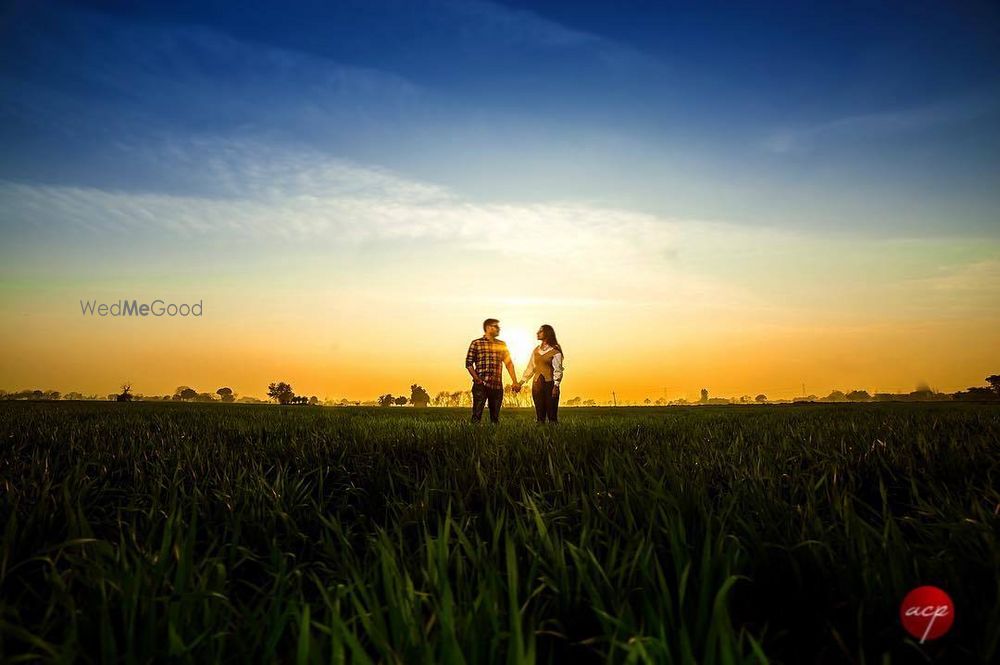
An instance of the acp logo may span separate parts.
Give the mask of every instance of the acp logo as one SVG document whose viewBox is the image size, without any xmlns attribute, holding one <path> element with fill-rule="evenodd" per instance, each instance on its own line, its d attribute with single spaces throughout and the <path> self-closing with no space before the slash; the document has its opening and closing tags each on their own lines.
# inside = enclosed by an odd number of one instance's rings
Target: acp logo
<svg viewBox="0 0 1000 665">
<path fill-rule="evenodd" d="M 904 597 L 900 607 L 900 619 L 905 630 L 914 637 L 919 638 L 921 645 L 927 640 L 938 639 L 947 633 L 952 626 L 955 616 L 953 601 L 947 593 L 938 587 L 928 585 L 915 588 Z"/>
</svg>

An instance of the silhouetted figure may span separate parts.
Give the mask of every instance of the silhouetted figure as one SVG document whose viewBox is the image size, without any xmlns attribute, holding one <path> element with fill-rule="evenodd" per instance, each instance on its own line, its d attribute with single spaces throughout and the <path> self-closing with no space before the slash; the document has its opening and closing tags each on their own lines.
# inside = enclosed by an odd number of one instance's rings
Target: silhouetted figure
<svg viewBox="0 0 1000 665">
<path fill-rule="evenodd" d="M 542 424 L 547 420 L 554 423 L 558 421 L 557 417 L 561 382 L 563 375 L 563 353 L 552 326 L 544 323 L 536 333 L 541 343 L 534 350 L 521 379 L 522 384 L 534 376 L 532 387 L 532 397 L 536 412 L 537 421 Z"/>
<path fill-rule="evenodd" d="M 499 415 L 503 397 L 502 370 L 506 367 L 514 384 L 519 386 L 513 364 L 506 343 L 496 338 L 500 331 L 499 320 L 490 318 L 483 322 L 484 335 L 472 341 L 469 347 L 466 358 L 466 368 L 473 380 L 472 393 L 472 422 L 476 423 L 480 422 L 484 406 L 488 403 L 491 421 L 495 423 L 499 422 Z"/>
</svg>

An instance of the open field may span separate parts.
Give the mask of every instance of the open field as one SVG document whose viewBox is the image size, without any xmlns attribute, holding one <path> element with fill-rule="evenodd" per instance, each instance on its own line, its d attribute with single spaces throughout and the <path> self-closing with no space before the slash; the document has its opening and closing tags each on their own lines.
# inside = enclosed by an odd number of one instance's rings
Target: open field
<svg viewBox="0 0 1000 665">
<path fill-rule="evenodd" d="M 230 405 L 0 402 L 0 656 L 88 662 L 212 661 L 349 662 L 701 662 L 705 663 L 996 662 L 1000 655 L 1000 407 L 981 404 L 880 404 L 563 410 L 559 427 L 537 427 L 527 410 L 505 410 L 500 427 L 468 425 L 465 409 L 351 409 Z M 907 591 L 924 583 L 943 587 L 955 600 L 957 621 L 947 637 L 919 646 L 899 627 L 898 604 Z"/>
</svg>

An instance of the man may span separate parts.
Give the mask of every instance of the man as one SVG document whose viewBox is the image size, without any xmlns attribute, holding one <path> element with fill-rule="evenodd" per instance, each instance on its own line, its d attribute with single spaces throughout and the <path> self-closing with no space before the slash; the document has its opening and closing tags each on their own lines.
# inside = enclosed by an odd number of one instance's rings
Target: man
<svg viewBox="0 0 1000 665">
<path fill-rule="evenodd" d="M 480 422 L 484 406 L 488 403 L 491 423 L 498 423 L 503 394 L 502 371 L 505 364 L 511 378 L 515 392 L 520 389 L 513 364 L 506 343 L 496 338 L 500 331 L 498 319 L 489 318 L 483 322 L 484 336 L 472 341 L 469 347 L 466 358 L 466 368 L 473 380 L 472 392 L 473 400 L 471 421 L 475 423 Z"/>
</svg>

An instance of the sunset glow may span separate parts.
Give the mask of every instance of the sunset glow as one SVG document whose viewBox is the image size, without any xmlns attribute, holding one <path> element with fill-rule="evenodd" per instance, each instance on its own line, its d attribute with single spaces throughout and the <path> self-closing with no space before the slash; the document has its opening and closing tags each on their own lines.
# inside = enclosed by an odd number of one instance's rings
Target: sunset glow
<svg viewBox="0 0 1000 665">
<path fill-rule="evenodd" d="M 514 326 L 504 329 L 501 336 L 507 344 L 511 354 L 512 359 L 518 371 L 518 378 L 526 366 L 535 347 L 538 343 L 535 337 L 526 328 Z"/>
</svg>

